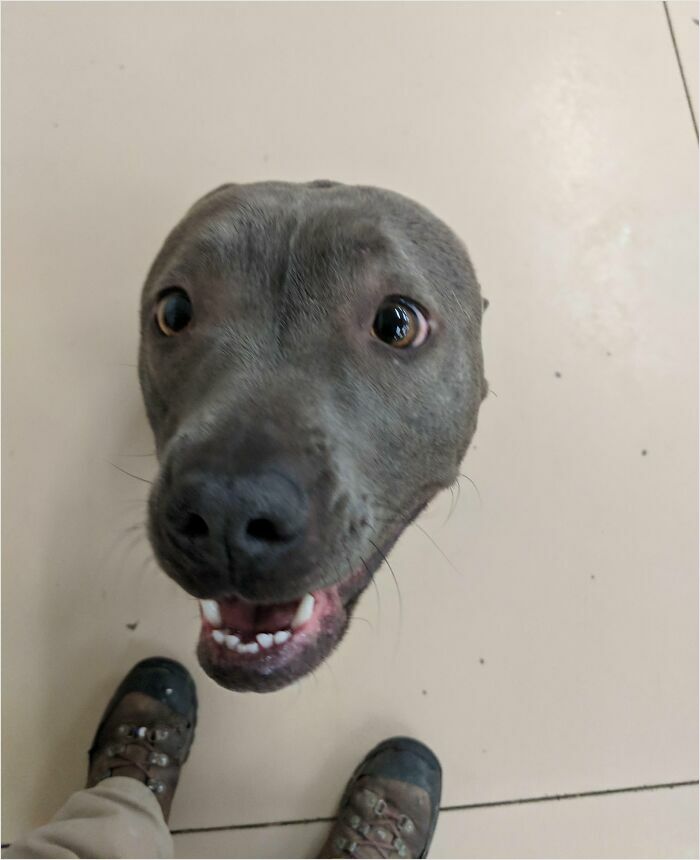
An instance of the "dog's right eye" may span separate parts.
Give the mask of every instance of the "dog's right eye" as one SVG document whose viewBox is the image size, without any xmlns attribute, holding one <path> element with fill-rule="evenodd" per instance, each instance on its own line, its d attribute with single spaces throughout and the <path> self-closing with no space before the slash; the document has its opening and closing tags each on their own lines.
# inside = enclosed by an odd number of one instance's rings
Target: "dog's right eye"
<svg viewBox="0 0 700 860">
<path fill-rule="evenodd" d="M 161 297 L 156 308 L 156 322 L 160 331 L 168 337 L 178 333 L 188 326 L 191 321 L 193 313 L 191 301 L 185 291 L 179 288 L 170 291 Z"/>
</svg>

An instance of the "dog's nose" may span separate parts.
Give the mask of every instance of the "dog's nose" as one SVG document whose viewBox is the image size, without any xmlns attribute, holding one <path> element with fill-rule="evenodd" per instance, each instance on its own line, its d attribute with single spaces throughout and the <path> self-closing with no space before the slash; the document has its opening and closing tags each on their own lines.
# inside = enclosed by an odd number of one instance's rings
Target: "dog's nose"
<svg viewBox="0 0 700 860">
<path fill-rule="evenodd" d="M 268 471 L 238 477 L 222 476 L 199 472 L 191 473 L 180 478 L 172 494 L 172 501 L 166 512 L 167 527 L 178 545 L 198 555 L 227 556 L 234 566 L 269 568 L 287 551 L 300 541 L 306 531 L 309 515 L 308 499 L 303 489 L 290 477 L 280 472 Z"/>
</svg>

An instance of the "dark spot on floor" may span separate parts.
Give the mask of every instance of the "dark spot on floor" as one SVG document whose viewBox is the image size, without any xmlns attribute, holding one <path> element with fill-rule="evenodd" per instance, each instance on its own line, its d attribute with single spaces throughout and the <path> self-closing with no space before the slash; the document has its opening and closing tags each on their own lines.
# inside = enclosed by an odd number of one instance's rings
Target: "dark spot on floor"
<svg viewBox="0 0 700 860">
<path fill-rule="evenodd" d="M 53 128 L 58 128 L 59 126 L 60 125 L 56 122 L 53 122 L 52 124 Z"/>
<path fill-rule="evenodd" d="M 123 70 L 125 69 L 125 65 L 123 64 L 119 64 L 118 68 L 120 69 L 118 70 Z"/>
<path fill-rule="evenodd" d="M 562 376 L 561 372 L 557 371 L 555 371 L 555 374 L 554 374 L 556 378 L 561 378 Z"/>
<path fill-rule="evenodd" d="M 612 353 L 609 351 L 607 351 L 606 354 L 609 358 L 610 357 L 612 356 Z"/>
<path fill-rule="evenodd" d="M 133 630 L 132 631 L 136 629 L 139 623 L 138 619 L 137 621 L 136 621 L 132 623 L 127 623 L 126 626 L 129 630 Z"/>
<path fill-rule="evenodd" d="M 590 577 L 591 580 L 595 580 L 595 575 L 592 574 Z"/>
<path fill-rule="evenodd" d="M 422 695 L 427 695 L 427 690 L 422 690 Z"/>
<path fill-rule="evenodd" d="M 641 454 L 643 456 L 647 456 L 647 449 L 642 449 Z"/>
<path fill-rule="evenodd" d="M 485 662 L 484 658 L 479 658 L 479 663 L 484 666 Z"/>
</svg>

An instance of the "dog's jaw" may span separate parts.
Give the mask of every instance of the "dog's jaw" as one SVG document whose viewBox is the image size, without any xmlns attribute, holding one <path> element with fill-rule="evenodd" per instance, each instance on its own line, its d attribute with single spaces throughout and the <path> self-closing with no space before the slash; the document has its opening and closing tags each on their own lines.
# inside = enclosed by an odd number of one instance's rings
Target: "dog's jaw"
<svg viewBox="0 0 700 860">
<path fill-rule="evenodd" d="M 206 673 L 221 685 L 229 689 L 239 691 L 272 692 L 288 685 L 310 672 L 326 659 L 341 640 L 348 627 L 353 607 L 370 580 L 371 574 L 363 567 L 336 585 L 309 593 L 288 612 L 304 612 L 305 618 L 299 625 L 292 619 L 283 619 L 284 613 L 272 606 L 272 615 L 277 614 L 282 619 L 283 627 L 275 631 L 262 620 L 256 625 L 271 628 L 242 630 L 227 623 L 226 601 L 214 605 L 220 606 L 219 618 L 213 618 L 209 604 L 207 615 L 203 612 L 201 629 L 197 651 L 199 661 Z M 305 609 L 312 604 L 310 613 Z M 271 607 L 265 607 L 268 615 Z"/>
</svg>

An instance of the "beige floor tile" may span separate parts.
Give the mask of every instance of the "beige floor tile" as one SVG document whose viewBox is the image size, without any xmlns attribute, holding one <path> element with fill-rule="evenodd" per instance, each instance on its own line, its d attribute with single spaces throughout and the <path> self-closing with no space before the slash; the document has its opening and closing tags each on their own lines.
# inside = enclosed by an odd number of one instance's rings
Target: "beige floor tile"
<svg viewBox="0 0 700 860">
<path fill-rule="evenodd" d="M 434 858 L 664 858 L 692 858 L 698 856 L 698 789 L 694 787 L 484 809 L 444 812 L 439 820 L 430 854 Z M 177 858 L 207 857 L 212 858 L 248 857 L 255 858 L 314 857 L 325 839 L 328 824 L 303 825 L 180 835 L 175 837 Z"/>
<path fill-rule="evenodd" d="M 697 776 L 697 151 L 664 15 L 657 4 L 32 4 L 3 6 L 3 839 L 45 819 L 81 781 L 91 732 L 113 685 L 137 658 L 161 652 L 182 659 L 197 676 L 202 704 L 198 739 L 173 810 L 173 827 L 192 827 L 330 815 L 346 775 L 369 746 L 389 733 L 414 733 L 434 746 L 445 766 L 445 804 L 691 779 Z M 294 688 L 264 697 L 230 695 L 204 678 L 192 656 L 197 624 L 194 604 L 150 564 L 142 536 L 125 530 L 140 521 L 146 486 L 114 470 L 110 461 L 148 479 L 154 467 L 134 370 L 139 285 L 164 234 L 198 194 L 228 179 L 323 177 L 395 187 L 432 207 L 467 240 L 491 306 L 485 325 L 486 361 L 494 394 L 484 406 L 475 446 L 463 465 L 481 495 L 463 478 L 459 506 L 448 521 L 450 494 L 441 497 L 391 554 L 402 602 L 386 569 L 366 594 L 347 640 L 326 666 Z"/>
<path fill-rule="evenodd" d="M 689 787 L 645 792 L 445 813 L 441 817 L 432 847 L 431 858 L 532 858 L 536 860 L 564 858 L 693 858 L 698 856 L 698 787 Z"/>
<path fill-rule="evenodd" d="M 699 61 L 698 48 L 700 5 L 694 0 L 670 0 L 667 5 L 680 58 L 686 83 L 696 120 L 698 116 L 698 65 Z"/>
</svg>

